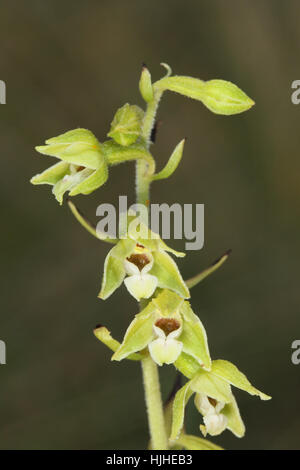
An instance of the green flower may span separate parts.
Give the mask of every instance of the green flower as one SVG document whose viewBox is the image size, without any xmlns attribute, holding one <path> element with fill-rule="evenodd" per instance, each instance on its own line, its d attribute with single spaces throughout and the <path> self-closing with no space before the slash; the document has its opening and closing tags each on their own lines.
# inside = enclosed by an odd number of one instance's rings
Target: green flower
<svg viewBox="0 0 300 470">
<path fill-rule="evenodd" d="M 111 359 L 119 361 L 134 353 L 148 349 L 152 358 L 158 365 L 169 364 L 173 363 L 179 359 L 182 354 L 186 353 L 193 357 L 198 366 L 209 370 L 211 366 L 211 362 L 207 342 L 206 332 L 202 324 L 199 319 L 192 310 L 189 303 L 173 292 L 165 289 L 147 305 L 147 307 L 138 314 L 129 326 L 127 330 L 123 341 Z"/>
<path fill-rule="evenodd" d="M 64 195 L 67 191 L 71 197 L 80 194 L 89 194 L 104 184 L 108 177 L 108 167 L 104 153 L 101 145 L 93 134 L 88 130 L 79 128 L 67 132 L 59 136 L 47 140 L 45 146 L 39 146 L 35 149 L 42 154 L 56 157 L 61 161 L 53 165 L 42 173 L 35 176 L 31 179 L 31 183 L 36 185 L 43 184 L 48 184 L 53 186 L 52 191 L 59 203 L 62 204 Z"/>
<path fill-rule="evenodd" d="M 157 287 L 170 289 L 184 298 L 189 298 L 189 291 L 183 280 L 176 264 L 168 254 L 168 251 L 179 257 L 185 256 L 184 254 L 176 251 L 167 246 L 159 236 L 150 230 L 144 224 L 139 223 L 134 230 L 129 227 L 126 239 L 122 239 L 111 249 L 106 258 L 104 266 L 104 272 L 101 290 L 99 294 L 100 298 L 106 300 L 123 282 L 130 294 L 138 300 L 151 297 Z"/>
<path fill-rule="evenodd" d="M 191 370 L 191 364 L 193 361 L 196 372 L 193 376 L 176 394 L 173 407 L 173 418 L 171 438 L 173 440 L 177 439 L 181 432 L 183 427 L 185 406 L 192 395 L 195 394 L 195 403 L 196 407 L 203 417 L 204 424 L 200 425 L 200 429 L 205 437 L 207 433 L 213 436 L 221 434 L 226 428 L 238 437 L 243 437 L 245 432 L 245 427 L 240 414 L 239 409 L 234 396 L 231 390 L 231 385 L 245 391 L 251 395 L 257 395 L 263 400 L 269 400 L 271 397 L 261 392 L 250 384 L 246 376 L 241 372 L 232 363 L 222 360 L 216 360 L 212 362 L 211 370 L 207 371 L 200 368 L 192 358 L 192 360 L 186 355 L 180 358 L 180 367 L 182 371 Z M 188 364 L 188 369 L 184 368 L 186 361 Z"/>
</svg>

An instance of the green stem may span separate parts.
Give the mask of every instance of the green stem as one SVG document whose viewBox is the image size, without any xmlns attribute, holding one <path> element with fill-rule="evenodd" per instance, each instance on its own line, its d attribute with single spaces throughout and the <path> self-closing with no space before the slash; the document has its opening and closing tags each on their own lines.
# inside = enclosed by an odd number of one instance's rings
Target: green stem
<svg viewBox="0 0 300 470">
<path fill-rule="evenodd" d="M 151 439 L 151 448 L 154 450 L 164 450 L 168 449 L 168 442 L 164 418 L 163 406 L 161 397 L 160 384 L 158 370 L 156 363 L 152 359 L 149 354 L 141 361 L 142 367 L 144 388 L 146 405 Z M 141 160 L 136 163 L 136 198 L 138 203 L 148 206 L 150 197 L 150 185 L 152 180 L 151 176 L 147 175 L 147 163 Z M 150 146 L 150 139 L 151 133 L 154 123 L 158 105 L 162 93 L 154 93 L 154 99 L 148 104 L 143 125 L 143 136 L 147 144 L 148 150 Z"/>
<path fill-rule="evenodd" d="M 168 449 L 168 443 L 165 426 L 162 401 L 161 398 L 159 377 L 157 365 L 155 363 L 149 355 L 141 361 L 142 367 L 145 396 L 150 431 L 151 439 L 151 448 L 154 450 L 164 450 Z"/>
</svg>

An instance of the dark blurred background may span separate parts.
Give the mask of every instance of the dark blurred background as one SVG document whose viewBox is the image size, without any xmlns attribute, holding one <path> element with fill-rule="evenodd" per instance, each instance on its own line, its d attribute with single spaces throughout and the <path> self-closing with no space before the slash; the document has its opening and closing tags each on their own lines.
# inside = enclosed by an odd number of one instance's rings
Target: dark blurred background
<svg viewBox="0 0 300 470">
<path fill-rule="evenodd" d="M 158 64 L 163 61 L 169 63 L 176 74 L 189 75 L 204 79 L 221 78 L 233 81 L 255 100 L 256 106 L 249 112 L 232 117 L 214 116 L 198 102 L 170 93 L 164 95 L 158 116 L 162 122 L 153 151 L 160 169 L 181 137 L 187 137 L 183 161 L 171 180 L 153 185 L 152 202 L 205 203 L 205 246 L 202 251 L 190 253 L 178 263 L 185 277 L 191 277 L 230 247 L 234 252 L 221 269 L 193 290 L 192 304 L 207 328 L 212 357 L 231 360 L 261 389 L 273 396 L 272 402 L 263 402 L 244 393 L 236 393 L 247 428 L 246 437 L 240 441 L 228 432 L 213 441 L 230 449 L 299 449 L 300 404 L 299 399 L 300 367 L 291 364 L 291 342 L 300 337 L 299 297 L 300 175 L 299 142 L 300 108 L 291 103 L 291 82 L 300 78 L 299 59 L 300 32 L 299 25 L 300 3 L 296 0 L 137 1 L 20 1 L 1 2 L 0 36 L 1 52 L 0 78 L 7 84 L 7 104 L 0 106 L 1 178 L 1 301 L 0 338 L 7 343 L 7 365 L 0 367 L 0 448 L 8 449 L 143 449 L 148 436 L 140 369 L 138 363 L 110 363 L 110 352 L 92 335 L 93 327 L 98 323 L 105 324 L 119 340 L 138 308 L 121 287 L 106 303 L 97 299 L 104 259 L 110 247 L 95 240 L 76 223 L 66 205 L 60 207 L 51 194 L 50 187 L 32 187 L 28 180 L 53 162 L 50 157 L 42 157 L 33 150 L 46 139 L 78 126 L 92 130 L 103 141 L 114 113 L 125 102 L 143 104 L 137 88 L 142 62 L 146 62 L 155 81 L 165 72 Z M 112 169 L 108 184 L 88 198 L 81 196 L 74 199 L 91 220 L 96 221 L 95 209 L 102 202 L 117 202 L 118 194 L 129 194 L 129 201 L 134 203 L 134 166 L 130 164 Z M 175 374 L 173 368 L 164 366 L 160 372 L 165 397 L 170 390 Z M 187 430 L 196 433 L 202 417 L 189 405 Z M 184 248 L 184 242 L 175 241 L 173 247 Z"/>
</svg>

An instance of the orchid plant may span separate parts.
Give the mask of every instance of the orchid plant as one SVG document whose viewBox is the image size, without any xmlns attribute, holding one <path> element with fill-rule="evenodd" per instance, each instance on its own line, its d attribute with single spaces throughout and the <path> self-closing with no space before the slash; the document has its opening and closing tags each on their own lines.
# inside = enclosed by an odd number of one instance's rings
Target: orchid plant
<svg viewBox="0 0 300 470">
<path fill-rule="evenodd" d="M 228 257 L 229 251 L 209 267 L 187 281 L 184 280 L 172 256 L 179 258 L 186 255 L 169 247 L 160 236 L 148 227 L 148 223 L 132 211 L 125 214 L 127 228 L 120 238 L 110 238 L 88 222 L 69 197 L 68 204 L 74 216 L 83 227 L 100 240 L 113 245 L 105 260 L 102 283 L 98 297 L 104 301 L 123 283 L 139 305 L 139 311 L 131 321 L 121 343 L 114 339 L 108 329 L 103 326 L 95 328 L 94 335 L 113 352 L 112 361 L 130 360 L 141 362 L 150 434 L 150 442 L 148 448 L 158 450 L 170 449 L 207 450 L 220 450 L 219 446 L 206 439 L 206 435 L 217 436 L 227 429 L 238 437 L 244 437 L 245 427 L 231 388 L 233 386 L 266 400 L 271 398 L 253 387 L 244 374 L 226 360 L 211 360 L 205 327 L 190 305 L 190 290 L 224 263 Z M 88 195 L 103 185 L 108 179 L 111 166 L 128 161 L 136 161 L 136 203 L 149 208 L 150 200 L 149 191 L 152 182 L 169 178 L 177 168 L 183 153 L 184 139 L 177 145 L 164 168 L 157 173 L 155 160 L 150 151 L 158 106 L 163 93 L 168 90 L 202 102 L 213 113 L 224 115 L 233 115 L 250 109 L 254 103 L 243 91 L 230 82 L 222 80 L 203 81 L 199 79 L 185 76 L 173 76 L 169 65 L 161 64 L 168 70 L 164 77 L 153 83 L 148 68 L 143 66 L 138 88 L 146 104 L 146 111 L 135 105 L 126 104 L 116 112 L 105 142 L 100 143 L 91 131 L 79 128 L 47 140 L 46 145 L 35 147 L 39 153 L 55 157 L 58 161 L 40 174 L 33 177 L 30 182 L 36 185 L 47 184 L 52 186 L 52 193 L 61 205 L 66 192 L 71 197 L 81 194 Z M 186 381 L 164 406 L 162 402 L 158 370 L 164 364 L 174 366 Z M 184 424 L 185 407 L 192 396 L 196 407 L 201 416 L 199 420 L 202 437 L 187 434 Z"/>
</svg>

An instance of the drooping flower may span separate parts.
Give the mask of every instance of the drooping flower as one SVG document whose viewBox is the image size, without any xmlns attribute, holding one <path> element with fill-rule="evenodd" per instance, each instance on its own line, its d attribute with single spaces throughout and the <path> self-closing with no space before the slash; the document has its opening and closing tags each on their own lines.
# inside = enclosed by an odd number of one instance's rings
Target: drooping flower
<svg viewBox="0 0 300 470">
<path fill-rule="evenodd" d="M 138 314 L 137 314 L 127 330 L 122 343 L 111 359 L 119 361 L 134 353 L 148 349 L 153 360 L 159 365 L 174 363 L 184 352 L 193 357 L 197 364 L 208 370 L 210 369 L 211 363 L 207 342 L 206 332 L 198 317 L 193 312 L 188 302 L 175 293 L 165 289 L 160 293 Z"/>
<path fill-rule="evenodd" d="M 263 400 L 269 400 L 271 397 L 261 392 L 250 384 L 246 376 L 238 370 L 236 366 L 229 362 L 224 360 L 218 360 L 212 361 L 211 370 L 207 371 L 198 366 L 194 360 L 187 355 L 181 357 L 181 363 L 176 362 L 176 366 L 180 366 L 181 371 L 186 374 L 188 370 L 188 375 L 192 374 L 192 378 L 178 391 L 175 397 L 173 408 L 173 418 L 171 439 L 175 440 L 180 435 L 183 425 L 185 407 L 191 396 L 195 394 L 194 402 L 196 407 L 203 417 L 204 425 L 200 425 L 200 429 L 204 436 L 208 434 L 215 436 L 220 434 L 226 429 L 230 430 L 236 437 L 243 437 L 245 432 L 245 427 L 240 414 L 239 409 L 234 396 L 231 390 L 231 385 L 245 391 L 251 395 L 257 395 Z M 192 373 L 193 367 L 196 372 Z"/>
<path fill-rule="evenodd" d="M 128 237 L 124 239 L 120 239 L 118 243 L 111 249 L 106 258 L 104 266 L 104 272 L 99 298 L 106 300 L 123 282 L 130 294 L 138 300 L 150 298 L 157 287 L 162 288 L 166 288 L 174 291 L 183 298 L 189 298 L 189 291 L 183 280 L 176 264 L 167 252 L 171 252 L 178 257 L 184 256 L 184 253 L 177 252 L 166 245 L 160 237 L 149 229 L 143 230 L 132 230 L 129 224 Z"/>
<path fill-rule="evenodd" d="M 78 194 L 89 194 L 104 184 L 108 177 L 108 167 L 104 153 L 101 145 L 90 130 L 80 128 L 66 132 L 58 136 L 47 140 L 46 145 L 36 147 L 36 150 L 42 154 L 52 156 L 57 158 L 62 161 L 53 165 L 40 174 L 36 175 L 30 180 L 33 185 L 48 184 L 53 186 L 52 191 L 59 203 L 62 204 L 64 194 L 68 191 L 70 196 L 74 196 Z"/>
</svg>

